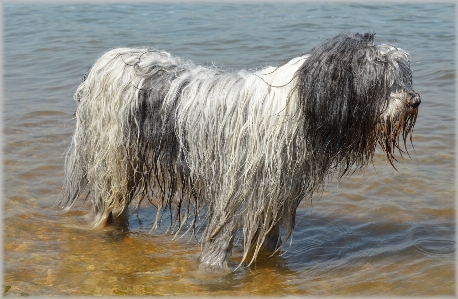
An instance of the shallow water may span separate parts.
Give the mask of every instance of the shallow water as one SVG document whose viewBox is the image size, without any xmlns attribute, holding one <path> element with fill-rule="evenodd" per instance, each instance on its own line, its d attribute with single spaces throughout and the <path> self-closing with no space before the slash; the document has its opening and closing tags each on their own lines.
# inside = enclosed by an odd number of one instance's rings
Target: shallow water
<svg viewBox="0 0 458 299">
<path fill-rule="evenodd" d="M 263 296 L 300 295 L 455 295 L 455 289 L 455 50 L 455 5 L 395 4 L 388 5 L 336 4 L 226 4 L 63 5 L 4 4 L 3 157 L 3 295 L 73 295 Z M 122 46 L 148 46 L 166 50 L 178 56 L 206 65 L 214 65 L 231 70 L 242 68 L 254 69 L 269 65 L 278 65 L 342 31 L 375 31 L 379 40 L 391 42 L 411 53 L 415 90 L 421 94 L 422 102 L 413 137 L 414 150 L 409 146 L 411 157 L 396 164 L 398 171 L 386 164 L 379 149 L 373 164 L 367 170 L 328 184 L 323 195 L 301 205 L 291 246 L 279 257 L 261 259 L 253 266 L 222 276 L 201 274 L 196 267 L 201 245 L 188 235 L 175 239 L 166 232 L 166 224 L 158 231 L 148 233 L 154 221 L 154 207 L 146 204 L 130 212 L 122 225 L 95 232 L 84 228 L 85 214 L 89 208 L 82 203 L 65 213 L 53 207 L 61 188 L 63 172 L 63 156 L 74 128 L 72 117 L 76 107 L 71 97 L 83 74 L 96 58 L 109 49 Z M 234 262 L 241 259 L 241 249 L 239 244 L 234 250 Z"/>
</svg>

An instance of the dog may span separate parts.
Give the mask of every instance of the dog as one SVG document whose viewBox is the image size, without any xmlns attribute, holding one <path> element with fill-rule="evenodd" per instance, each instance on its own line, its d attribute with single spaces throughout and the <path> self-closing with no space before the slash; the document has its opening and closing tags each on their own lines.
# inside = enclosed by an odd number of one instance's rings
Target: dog
<svg viewBox="0 0 458 299">
<path fill-rule="evenodd" d="M 172 231 L 186 233 L 202 227 L 200 266 L 204 271 L 224 271 L 233 269 L 230 259 L 236 233 L 240 237 L 243 247 L 242 265 L 251 265 L 261 251 L 279 253 L 293 232 L 296 210 L 302 199 L 309 198 L 322 189 L 326 179 L 339 178 L 364 168 L 372 161 L 377 143 L 381 147 L 389 163 L 394 167 L 395 153 L 407 153 L 406 141 L 412 134 L 421 101 L 420 95 L 413 90 L 409 53 L 392 45 L 375 43 L 375 33 L 341 33 L 282 65 L 251 72 L 244 70 L 231 73 L 215 68 L 203 67 L 155 49 L 122 48 L 111 50 L 99 58 L 84 77 L 74 96 L 77 103 L 75 132 L 65 158 L 65 178 L 59 206 L 67 209 L 85 193 L 92 203 L 92 228 L 101 227 L 120 216 L 133 201 L 150 200 L 157 208 L 155 227 L 164 210 L 170 210 Z"/>
</svg>

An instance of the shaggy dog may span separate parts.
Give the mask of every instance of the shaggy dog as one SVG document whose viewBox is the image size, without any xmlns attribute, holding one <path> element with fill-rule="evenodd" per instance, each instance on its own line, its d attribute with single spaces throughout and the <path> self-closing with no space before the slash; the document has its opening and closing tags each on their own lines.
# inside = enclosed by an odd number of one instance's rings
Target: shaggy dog
<svg viewBox="0 0 458 299">
<path fill-rule="evenodd" d="M 109 51 L 96 61 L 75 93 L 76 109 L 76 129 L 66 156 L 64 187 L 59 205 L 69 208 L 83 193 L 92 201 L 93 227 L 100 227 L 122 214 L 134 199 L 139 203 L 146 198 L 157 207 L 156 225 L 164 210 L 171 210 L 171 228 L 176 232 L 195 232 L 197 227 L 203 226 L 202 240 L 201 269 L 222 270 L 230 268 L 230 258 L 235 236 L 239 232 L 244 251 L 241 264 L 254 262 L 260 250 L 278 252 L 293 232 L 297 207 L 302 200 L 322 188 L 326 178 L 340 178 L 368 165 L 373 159 L 376 143 L 380 146 L 392 166 L 395 150 L 401 154 L 407 152 L 406 141 L 416 121 L 420 97 L 412 88 L 412 77 L 408 53 L 392 45 L 374 43 L 374 34 L 356 34 L 342 33 L 278 67 L 269 67 L 256 72 L 242 71 L 230 73 L 214 68 L 207 68 L 154 49 L 140 49 L 122 48 Z"/>
</svg>

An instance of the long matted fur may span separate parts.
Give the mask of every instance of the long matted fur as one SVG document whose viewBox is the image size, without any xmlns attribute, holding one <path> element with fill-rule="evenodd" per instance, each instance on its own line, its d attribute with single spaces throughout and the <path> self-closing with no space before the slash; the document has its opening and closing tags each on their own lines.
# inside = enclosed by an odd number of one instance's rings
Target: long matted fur
<svg viewBox="0 0 458 299">
<path fill-rule="evenodd" d="M 389 162 L 393 164 L 395 148 L 402 154 L 400 138 L 405 142 L 415 123 L 420 97 L 413 91 L 409 55 L 403 50 L 387 44 L 374 44 L 374 34 L 351 34 L 343 33 L 278 67 L 271 67 L 255 72 L 228 73 L 218 69 L 199 66 L 159 50 L 122 48 L 110 51 L 97 60 L 75 93 L 77 103 L 76 130 L 66 156 L 65 177 L 61 206 L 69 207 L 86 191 L 93 204 L 94 226 L 103 226 L 109 218 L 119 216 L 134 199 L 148 199 L 157 206 L 156 220 L 165 208 L 172 211 L 171 223 L 176 231 L 192 229 L 201 221 L 205 223 L 200 261 L 203 268 L 220 269 L 228 267 L 235 235 L 241 229 L 244 252 L 242 261 L 253 262 L 262 248 L 272 252 L 279 251 L 291 235 L 295 222 L 295 212 L 301 200 L 311 195 L 321 187 L 326 178 L 341 177 L 357 169 L 366 167 L 373 157 L 376 144 L 380 144 Z"/>
</svg>

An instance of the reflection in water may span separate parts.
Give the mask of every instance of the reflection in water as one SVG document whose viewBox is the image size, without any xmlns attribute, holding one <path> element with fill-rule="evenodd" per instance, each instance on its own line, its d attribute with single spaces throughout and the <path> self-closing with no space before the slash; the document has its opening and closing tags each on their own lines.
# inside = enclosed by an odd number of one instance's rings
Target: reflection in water
<svg viewBox="0 0 458 299">
<path fill-rule="evenodd" d="M 200 253 L 200 247 L 194 239 L 180 238 L 173 241 L 171 234 L 164 234 L 165 226 L 149 235 L 151 208 L 146 206 L 131 212 L 123 225 L 109 227 L 99 232 L 81 228 L 85 217 L 82 208 L 65 214 L 65 218 L 58 212 L 48 212 L 49 219 L 45 219 L 42 213 L 21 214 L 5 220 L 5 236 L 4 249 L 6 253 L 5 281 L 14 282 L 9 292 L 17 295 L 23 290 L 32 295 L 56 294 L 63 295 L 129 295 L 218 296 L 309 294 L 321 295 L 342 294 L 411 294 L 412 290 L 427 286 L 430 294 L 444 293 L 443 283 L 437 284 L 437 277 L 427 281 L 417 281 L 415 273 L 435 273 L 443 278 L 454 276 L 453 267 L 448 266 L 454 252 L 454 243 L 433 235 L 430 240 L 415 242 L 415 235 L 426 236 L 417 229 L 405 229 L 410 226 L 401 222 L 388 224 L 349 220 L 333 221 L 315 211 L 304 216 L 299 221 L 293 244 L 280 256 L 262 257 L 249 268 L 241 268 L 227 275 L 199 273 L 197 259 Z M 242 256 L 242 246 L 236 246 L 233 259 L 236 264 Z M 454 285 L 450 279 L 450 292 Z M 431 264 L 431 254 L 436 256 Z M 441 231 L 434 228 L 429 228 L 435 232 Z M 451 234 L 444 231 L 444 237 Z"/>
<path fill-rule="evenodd" d="M 25 270 L 15 271 L 6 267 L 5 271 L 15 273 L 7 275 L 6 279 L 15 282 L 10 291 L 20 290 L 22 284 L 32 284 L 28 289 L 29 294 L 39 295 L 44 294 L 77 295 L 138 294 L 161 295 L 212 294 L 216 292 L 228 295 L 235 285 L 241 284 L 252 287 L 259 294 L 269 294 L 273 292 L 266 283 L 270 280 L 280 283 L 289 272 L 280 265 L 285 263 L 282 257 L 268 259 L 266 263 L 260 263 L 254 271 L 243 269 L 229 275 L 221 275 L 200 273 L 197 269 L 197 258 L 201 250 L 196 242 L 171 241 L 171 235 L 156 234 L 152 236 L 141 232 L 132 232 L 124 228 L 114 227 L 97 232 L 75 228 L 68 228 L 75 225 L 73 217 L 60 226 L 57 219 L 47 223 L 37 215 L 15 218 L 19 223 L 7 222 L 5 250 L 10 252 L 8 256 L 15 259 L 15 266 Z M 38 222 L 45 225 L 37 228 L 33 224 Z M 33 265 L 43 265 L 43 267 L 33 267 Z M 32 253 L 39 250 L 40 254 Z M 13 226 L 15 230 L 9 230 Z"/>
</svg>

